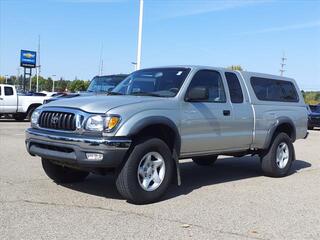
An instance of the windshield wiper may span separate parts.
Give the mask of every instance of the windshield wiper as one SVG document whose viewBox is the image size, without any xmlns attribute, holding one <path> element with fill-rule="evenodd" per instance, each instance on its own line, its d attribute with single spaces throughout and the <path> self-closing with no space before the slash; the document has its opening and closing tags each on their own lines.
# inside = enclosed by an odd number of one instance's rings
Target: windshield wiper
<svg viewBox="0 0 320 240">
<path fill-rule="evenodd" d="M 133 92 L 135 93 L 131 93 L 130 95 L 143 96 L 149 96 L 160 97 L 164 97 L 160 95 L 155 93 L 147 92 Z"/>
<path fill-rule="evenodd" d="M 110 92 L 106 95 L 125 95 L 123 93 L 117 92 Z"/>
</svg>

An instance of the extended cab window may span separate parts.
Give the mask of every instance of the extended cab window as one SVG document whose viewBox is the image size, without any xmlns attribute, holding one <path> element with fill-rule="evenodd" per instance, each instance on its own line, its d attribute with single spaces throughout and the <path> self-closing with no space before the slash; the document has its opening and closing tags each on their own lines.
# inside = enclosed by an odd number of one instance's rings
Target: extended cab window
<svg viewBox="0 0 320 240">
<path fill-rule="evenodd" d="M 195 87 L 202 87 L 207 88 L 209 92 L 209 96 L 208 100 L 205 101 L 210 102 L 226 102 L 226 98 L 224 89 L 221 76 L 219 72 L 211 70 L 199 70 L 194 76 L 189 86 L 189 90 Z"/>
<path fill-rule="evenodd" d="M 239 80 L 235 73 L 227 72 L 226 71 L 225 75 L 229 89 L 231 101 L 233 103 L 242 103 L 243 101 L 243 94 Z"/>
<path fill-rule="evenodd" d="M 4 90 L 5 96 L 9 96 L 13 95 L 13 88 L 11 87 L 4 87 Z"/>
<path fill-rule="evenodd" d="M 296 90 L 295 87 L 292 82 L 281 80 L 271 79 L 256 77 L 252 77 L 251 80 L 251 84 L 255 93 L 255 94 L 259 100 L 268 101 L 292 102 L 298 102 L 299 98 Z"/>
</svg>

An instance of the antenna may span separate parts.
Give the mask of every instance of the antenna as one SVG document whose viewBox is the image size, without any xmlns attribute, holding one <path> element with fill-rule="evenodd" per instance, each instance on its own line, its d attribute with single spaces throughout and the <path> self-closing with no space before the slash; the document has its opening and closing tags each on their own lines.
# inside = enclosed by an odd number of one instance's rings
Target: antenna
<svg viewBox="0 0 320 240">
<path fill-rule="evenodd" d="M 284 68 L 286 65 L 287 57 L 286 59 L 285 54 L 283 51 L 283 56 L 282 56 L 280 65 L 280 69 L 279 72 L 280 70 L 280 75 L 283 76 L 283 75 L 286 70 Z"/>
</svg>

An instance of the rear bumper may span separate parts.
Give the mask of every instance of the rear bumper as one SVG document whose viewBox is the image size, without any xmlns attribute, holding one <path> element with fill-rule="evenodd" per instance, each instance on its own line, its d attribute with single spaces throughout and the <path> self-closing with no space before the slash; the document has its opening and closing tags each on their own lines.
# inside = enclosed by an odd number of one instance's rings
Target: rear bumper
<svg viewBox="0 0 320 240">
<path fill-rule="evenodd" d="M 113 137 L 115 138 L 92 137 L 57 133 L 53 133 L 37 129 L 30 128 L 26 130 L 26 146 L 27 150 L 31 155 L 53 160 L 61 164 L 73 165 L 77 167 L 86 168 L 116 168 L 121 164 L 131 144 L 131 139 Z M 103 155 L 102 160 L 91 160 L 87 159 L 86 153 L 98 153 Z"/>
</svg>

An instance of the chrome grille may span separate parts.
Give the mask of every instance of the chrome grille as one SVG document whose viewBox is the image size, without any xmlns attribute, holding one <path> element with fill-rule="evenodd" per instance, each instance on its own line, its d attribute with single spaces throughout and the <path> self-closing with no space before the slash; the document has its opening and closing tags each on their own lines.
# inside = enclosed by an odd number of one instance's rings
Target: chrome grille
<svg viewBox="0 0 320 240">
<path fill-rule="evenodd" d="M 67 131 L 75 131 L 76 129 L 76 115 L 73 113 L 62 112 L 50 111 L 43 111 L 40 115 L 38 122 L 39 126 L 42 128 L 53 129 Z"/>
</svg>

